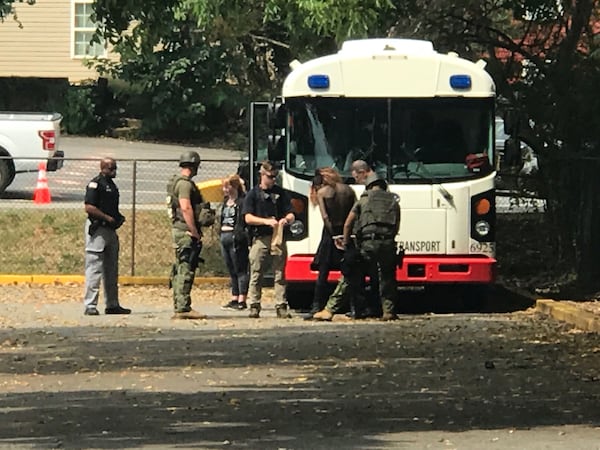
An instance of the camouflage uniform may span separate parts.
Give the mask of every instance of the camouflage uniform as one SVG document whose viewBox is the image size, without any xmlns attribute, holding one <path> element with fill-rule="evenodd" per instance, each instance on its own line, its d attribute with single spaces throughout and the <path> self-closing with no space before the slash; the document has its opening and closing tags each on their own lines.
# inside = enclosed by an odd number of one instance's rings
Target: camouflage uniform
<svg viewBox="0 0 600 450">
<path fill-rule="evenodd" d="M 324 310 L 314 316 L 319 320 L 330 320 L 332 315 L 347 311 L 349 305 L 353 310 L 353 315 L 357 318 L 365 316 L 376 312 L 373 300 L 380 298 L 381 307 L 384 318 L 394 318 L 395 312 L 396 282 L 395 278 L 396 258 L 396 246 L 395 237 L 398 231 L 400 222 L 400 208 L 396 197 L 386 191 L 385 195 L 388 200 L 386 214 L 381 214 L 386 218 L 374 220 L 371 216 L 370 206 L 366 203 L 372 200 L 368 191 L 375 190 L 384 191 L 388 186 L 374 174 L 366 180 L 367 188 L 351 211 L 355 215 L 354 228 L 356 233 L 357 247 L 351 245 L 346 249 L 342 266 L 343 277 L 339 280 L 335 290 L 330 297 Z M 365 291 L 365 276 L 369 276 L 371 287 L 371 299 L 367 309 Z"/>
<path fill-rule="evenodd" d="M 386 191 L 387 186 L 384 181 L 381 187 L 376 185 L 365 191 L 353 209 L 357 219 L 356 235 L 361 264 L 364 270 L 364 274 L 368 276 L 372 284 L 372 288 L 377 285 L 381 300 L 381 305 L 384 318 L 390 318 L 395 315 L 396 281 L 395 275 L 396 269 L 396 250 L 397 246 L 395 239 L 400 223 L 400 209 L 397 196 Z M 353 291 L 360 288 L 361 279 L 354 276 L 351 280 Z M 378 202 L 381 206 L 382 211 L 376 211 Z"/>
<path fill-rule="evenodd" d="M 199 260 L 202 243 L 189 235 L 187 226 L 179 209 L 179 198 L 189 198 L 194 212 L 194 217 L 198 217 L 200 207 L 204 203 L 201 193 L 190 178 L 180 175 L 175 175 L 170 181 L 167 188 L 170 197 L 172 213 L 172 239 L 176 257 L 172 272 L 172 282 L 174 307 L 175 313 L 191 312 L 191 291 L 194 281 L 196 270 Z M 197 221 L 196 226 L 199 231 L 200 225 Z"/>
</svg>

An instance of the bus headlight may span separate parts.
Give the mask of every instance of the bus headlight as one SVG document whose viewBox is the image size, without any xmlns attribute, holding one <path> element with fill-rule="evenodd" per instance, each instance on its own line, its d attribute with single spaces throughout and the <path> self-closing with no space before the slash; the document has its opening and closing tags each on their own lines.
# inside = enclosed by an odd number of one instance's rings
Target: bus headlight
<svg viewBox="0 0 600 450">
<path fill-rule="evenodd" d="M 482 220 L 475 223 L 475 230 L 479 236 L 487 236 L 489 233 L 491 228 L 490 225 L 487 221 Z"/>
<path fill-rule="evenodd" d="M 291 234 L 294 236 L 297 236 L 303 234 L 305 228 L 303 223 L 299 220 L 295 220 L 289 226 Z"/>
</svg>

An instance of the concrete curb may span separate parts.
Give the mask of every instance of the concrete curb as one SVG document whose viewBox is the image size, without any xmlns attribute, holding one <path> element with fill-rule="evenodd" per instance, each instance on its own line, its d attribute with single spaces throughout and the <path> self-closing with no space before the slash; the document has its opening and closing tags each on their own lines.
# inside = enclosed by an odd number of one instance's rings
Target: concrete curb
<svg viewBox="0 0 600 450">
<path fill-rule="evenodd" d="M 83 284 L 85 280 L 84 275 L 0 275 L 0 285 L 27 284 Z M 119 283 L 123 285 L 168 285 L 169 277 L 127 276 L 119 276 Z M 225 285 L 229 283 L 229 278 L 221 277 L 196 277 L 194 285 L 205 285 L 210 284 Z"/>
<path fill-rule="evenodd" d="M 549 299 L 538 299 L 536 302 L 536 310 L 548 315 L 549 315 L 558 320 L 567 322 L 582 330 L 600 333 L 600 317 L 597 315 L 568 303 L 556 301 Z"/>
</svg>

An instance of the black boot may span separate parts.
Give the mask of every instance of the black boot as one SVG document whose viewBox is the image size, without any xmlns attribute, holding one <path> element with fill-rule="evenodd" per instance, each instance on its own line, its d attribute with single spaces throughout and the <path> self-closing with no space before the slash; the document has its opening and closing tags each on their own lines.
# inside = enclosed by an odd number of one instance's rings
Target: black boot
<svg viewBox="0 0 600 450">
<path fill-rule="evenodd" d="M 304 315 L 303 318 L 305 320 L 312 320 L 314 314 L 322 310 L 324 308 L 317 302 L 319 301 L 313 301 L 313 303 L 309 312 Z"/>
</svg>

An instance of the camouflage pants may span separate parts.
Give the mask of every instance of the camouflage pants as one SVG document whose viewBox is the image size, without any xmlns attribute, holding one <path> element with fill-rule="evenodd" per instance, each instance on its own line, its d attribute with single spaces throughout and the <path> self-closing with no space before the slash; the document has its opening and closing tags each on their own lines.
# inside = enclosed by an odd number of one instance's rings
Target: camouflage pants
<svg viewBox="0 0 600 450">
<path fill-rule="evenodd" d="M 175 250 L 175 261 L 172 274 L 172 282 L 174 309 L 176 313 L 191 311 L 191 292 L 195 277 L 195 264 L 192 263 L 191 256 L 197 244 L 192 239 L 185 231 L 173 228 L 172 230 L 173 246 Z"/>
<path fill-rule="evenodd" d="M 397 284 L 395 276 L 396 272 L 396 244 L 394 240 L 389 239 L 387 240 L 365 240 L 360 245 L 360 255 L 366 275 L 371 279 L 378 279 L 379 283 L 379 293 L 381 300 L 381 306 L 384 313 L 394 313 L 397 294 Z"/>
<path fill-rule="evenodd" d="M 365 275 L 371 280 L 371 287 L 379 287 L 379 292 L 371 293 L 381 301 L 381 308 L 384 313 L 391 313 L 395 312 L 396 286 L 395 272 L 396 264 L 396 243 L 392 240 L 373 240 L 362 242 L 359 249 L 360 257 L 354 260 L 351 267 L 346 269 L 348 274 L 340 279 L 334 291 L 327 302 L 326 309 L 335 314 L 346 311 L 350 307 L 360 314 L 367 305 L 365 294 Z M 373 307 L 370 303 L 369 307 Z"/>
<path fill-rule="evenodd" d="M 330 295 L 325 308 L 333 314 L 337 314 L 345 311 L 350 308 L 351 300 L 350 284 L 344 276 L 341 276 L 339 280 L 333 293 Z"/>
</svg>

